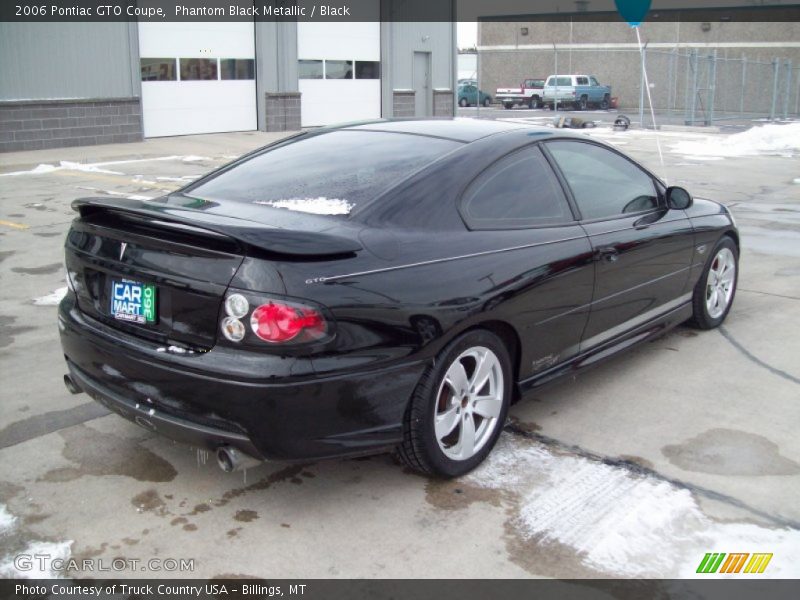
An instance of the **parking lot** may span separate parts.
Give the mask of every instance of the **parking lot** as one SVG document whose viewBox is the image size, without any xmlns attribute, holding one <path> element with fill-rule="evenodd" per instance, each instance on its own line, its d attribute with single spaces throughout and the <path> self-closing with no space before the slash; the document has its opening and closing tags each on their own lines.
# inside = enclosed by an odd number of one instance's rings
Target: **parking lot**
<svg viewBox="0 0 800 600">
<path fill-rule="evenodd" d="M 127 561 L 117 576 L 446 578 L 451 577 L 691 577 L 706 552 L 766 552 L 774 555 L 764 576 L 800 578 L 800 435 L 800 161 L 794 153 L 764 144 L 743 155 L 728 134 L 689 130 L 616 132 L 602 125 L 587 131 L 633 155 L 672 183 L 730 206 L 742 232 L 741 276 L 734 307 L 723 328 L 703 333 L 684 326 L 576 378 L 536 391 L 511 408 L 511 420 L 487 463 L 459 481 L 431 481 L 402 468 L 389 456 L 305 464 L 266 464 L 243 473 L 224 474 L 210 457 L 160 438 L 102 409 L 85 395 L 70 395 L 64 388 L 55 306 L 64 291 L 62 244 L 72 216 L 69 204 L 75 197 L 96 195 L 156 197 L 277 137 L 259 132 L 154 139 L 140 143 L 0 154 L 0 496 L 0 576 L 53 574 L 46 564 L 24 572 L 13 556 L 23 553 L 88 559 L 106 567 L 117 557 Z M 543 123 L 553 119 L 548 111 L 498 110 L 494 116 Z M 193 559 L 192 569 L 178 572 L 147 563 L 148 559 Z M 78 577 L 107 576 L 87 568 L 66 573 Z M 665 158 L 660 162 L 656 134 Z"/>
</svg>

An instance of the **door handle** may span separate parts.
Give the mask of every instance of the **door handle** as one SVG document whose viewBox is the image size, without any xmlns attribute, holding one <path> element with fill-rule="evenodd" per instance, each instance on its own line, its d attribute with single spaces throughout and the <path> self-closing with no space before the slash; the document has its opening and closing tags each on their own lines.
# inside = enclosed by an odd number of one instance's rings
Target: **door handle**
<svg viewBox="0 0 800 600">
<path fill-rule="evenodd" d="M 597 249 L 597 256 L 598 260 L 602 259 L 608 262 L 616 262 L 619 257 L 619 252 L 615 247 L 611 246 L 601 247 Z"/>
<path fill-rule="evenodd" d="M 633 227 L 637 230 L 641 230 L 649 228 L 653 221 L 649 216 L 643 217 L 635 222 L 634 221 Z"/>
</svg>

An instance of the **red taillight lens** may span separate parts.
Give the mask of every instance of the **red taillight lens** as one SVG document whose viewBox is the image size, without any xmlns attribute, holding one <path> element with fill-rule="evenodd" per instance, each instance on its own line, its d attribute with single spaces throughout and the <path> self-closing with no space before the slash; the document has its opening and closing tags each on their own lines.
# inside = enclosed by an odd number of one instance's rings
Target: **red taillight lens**
<svg viewBox="0 0 800 600">
<path fill-rule="evenodd" d="M 318 311 L 312 308 L 286 304 L 276 301 L 256 307 L 251 316 L 251 327 L 256 336 L 262 340 L 271 343 L 281 343 L 293 340 L 302 341 L 315 340 L 324 336 L 327 330 L 326 321 Z"/>
</svg>

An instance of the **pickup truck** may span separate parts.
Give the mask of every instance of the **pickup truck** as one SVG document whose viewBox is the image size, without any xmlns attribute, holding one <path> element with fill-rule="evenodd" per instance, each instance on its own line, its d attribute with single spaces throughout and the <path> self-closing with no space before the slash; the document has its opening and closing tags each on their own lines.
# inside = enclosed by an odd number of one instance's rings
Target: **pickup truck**
<svg viewBox="0 0 800 600">
<path fill-rule="evenodd" d="M 504 108 L 510 109 L 515 105 L 526 105 L 530 108 L 539 108 L 542 104 L 544 79 L 533 79 L 525 79 L 518 88 L 499 88 L 496 90 L 495 99 L 499 102 L 503 104 Z"/>
<path fill-rule="evenodd" d="M 584 110 L 593 105 L 603 109 L 609 108 L 611 96 L 611 87 L 600 85 L 594 76 L 586 75 L 551 75 L 546 80 L 543 92 L 543 103 L 553 109 L 555 104 L 572 106 L 576 110 Z"/>
</svg>

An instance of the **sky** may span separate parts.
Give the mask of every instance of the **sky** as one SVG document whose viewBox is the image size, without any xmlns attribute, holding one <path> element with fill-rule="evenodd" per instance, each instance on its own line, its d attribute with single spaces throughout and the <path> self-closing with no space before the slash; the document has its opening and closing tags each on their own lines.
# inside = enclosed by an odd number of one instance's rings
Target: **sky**
<svg viewBox="0 0 800 600">
<path fill-rule="evenodd" d="M 477 45 L 477 22 L 457 22 L 457 44 L 458 48 L 463 48 L 472 47 Z"/>
</svg>

